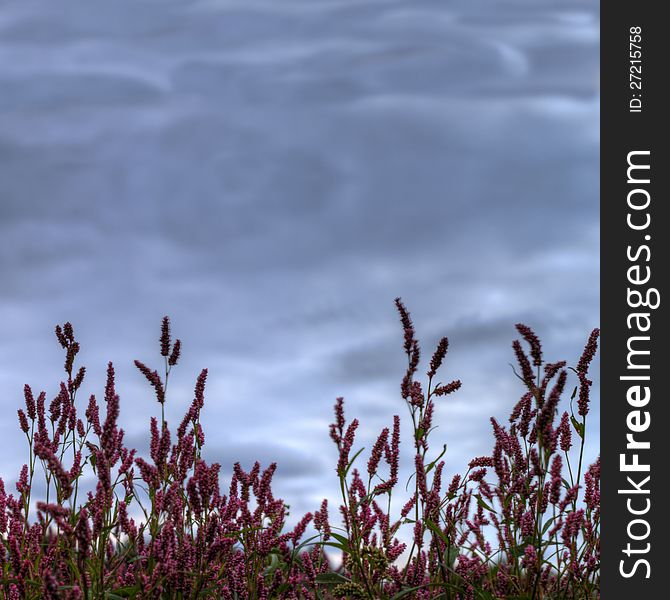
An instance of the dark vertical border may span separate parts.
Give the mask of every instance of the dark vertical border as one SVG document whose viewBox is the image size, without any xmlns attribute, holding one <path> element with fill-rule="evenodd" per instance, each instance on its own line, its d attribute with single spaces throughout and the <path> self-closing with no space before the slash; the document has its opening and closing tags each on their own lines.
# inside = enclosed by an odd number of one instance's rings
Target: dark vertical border
<svg viewBox="0 0 670 600">
<path fill-rule="evenodd" d="M 602 331 L 601 368 L 602 535 L 602 599 L 609 600 L 620 598 L 670 598 L 670 565 L 668 554 L 670 510 L 666 492 L 670 446 L 669 398 L 665 379 L 670 375 L 666 337 L 668 330 L 664 316 L 667 297 L 667 260 L 670 250 L 666 204 L 670 203 L 670 162 L 664 133 L 670 131 L 670 98 L 667 92 L 670 29 L 662 16 L 663 2 L 633 1 L 625 2 L 601 2 L 601 309 Z M 627 449 L 628 434 L 641 446 Z M 633 306 L 639 302 L 656 305 L 655 289 L 661 306 Z M 638 462 L 642 471 L 635 466 L 621 467 L 622 454 L 627 465 Z M 629 168 L 629 161 L 648 168 Z M 648 332 L 639 329 L 650 324 Z"/>
</svg>

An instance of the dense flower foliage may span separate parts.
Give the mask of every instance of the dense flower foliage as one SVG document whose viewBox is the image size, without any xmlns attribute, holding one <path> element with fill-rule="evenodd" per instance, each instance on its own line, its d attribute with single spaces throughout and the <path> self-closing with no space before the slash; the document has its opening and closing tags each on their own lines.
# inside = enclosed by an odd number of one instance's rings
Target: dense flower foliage
<svg viewBox="0 0 670 600">
<path fill-rule="evenodd" d="M 567 410 L 559 410 L 570 372 L 566 362 L 545 362 L 540 341 L 528 326 L 517 324 L 522 341 L 512 343 L 524 392 L 505 425 L 492 418 L 493 445 L 490 455 L 473 458 L 465 472 L 443 482 L 446 446 L 436 453 L 429 441 L 434 428 L 435 406 L 462 386 L 459 380 L 444 383 L 437 378 L 450 344 L 443 337 L 431 358 L 424 384 L 418 377 L 421 354 L 411 317 L 401 300 L 397 299 L 408 366 L 399 388 L 412 424 L 412 442 L 401 444 L 400 415 L 394 415 L 365 456 L 355 446 L 359 420 L 346 421 L 343 399 L 337 398 L 330 436 L 338 451 L 335 472 L 342 493 L 337 525 L 331 518 L 327 500 L 288 528 L 288 504 L 273 495 L 272 480 L 277 466 L 255 464 L 248 472 L 235 462 L 227 490 L 220 490 L 220 465 L 203 460 L 204 432 L 201 423 L 208 370 L 198 376 L 191 404 L 175 431 L 169 428 L 164 416 L 170 372 L 180 361 L 181 341 L 172 341 L 169 319 L 163 318 L 160 340 L 161 371 L 134 361 L 152 388 L 162 413 L 149 421 L 150 453 L 145 458 L 125 445 L 113 364 L 109 363 L 102 403 L 92 394 L 87 401 L 79 397 L 87 370 L 74 367 L 80 348 L 70 323 L 55 328 L 56 337 L 65 354 L 64 377 L 53 400 L 24 386 L 25 407 L 18 410 L 18 423 L 28 442 L 28 459 L 12 492 L 0 478 L 0 597 L 4 599 L 248 599 L 441 598 L 450 600 L 599 598 L 600 463 L 582 467 L 591 382 L 587 374 L 597 349 L 599 330 L 593 330 L 573 371 L 576 382 Z M 407 486 L 400 482 L 400 451 L 411 453 L 413 467 Z M 32 497 L 40 476 L 44 476 L 44 498 Z M 94 483 L 86 493 L 84 483 L 92 474 Z M 334 551 L 342 561 L 331 563 Z"/>
</svg>

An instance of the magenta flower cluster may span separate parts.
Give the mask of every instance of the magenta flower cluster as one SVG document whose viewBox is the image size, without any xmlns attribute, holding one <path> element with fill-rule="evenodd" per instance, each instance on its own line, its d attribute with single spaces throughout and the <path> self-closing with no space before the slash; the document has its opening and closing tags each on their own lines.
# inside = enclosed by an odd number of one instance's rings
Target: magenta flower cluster
<svg viewBox="0 0 670 600">
<path fill-rule="evenodd" d="M 600 524 L 600 462 L 582 467 L 591 386 L 588 371 L 597 349 L 599 330 L 593 331 L 574 370 L 576 407 L 560 408 L 570 379 L 566 362 L 545 363 L 541 342 L 529 326 L 516 325 L 522 340 L 512 343 L 524 392 L 505 425 L 491 418 L 494 442 L 490 455 L 474 458 L 463 473 L 444 481 L 446 444 L 433 451 L 436 405 L 462 386 L 459 380 L 443 382 L 438 377 L 450 347 L 446 337 L 441 339 L 429 363 L 425 386 L 417 376 L 422 356 L 411 318 L 401 299 L 395 299 L 403 330 L 407 368 L 400 387 L 411 425 L 411 442 L 401 444 L 401 420 L 398 414 L 381 430 L 364 459 L 356 445 L 359 420 L 346 421 L 343 398 L 337 398 L 330 434 L 338 455 L 334 471 L 342 492 L 337 523 L 331 519 L 327 500 L 289 526 L 289 505 L 273 495 L 272 480 L 278 465 L 255 463 L 248 471 L 235 462 L 227 489 L 221 490 L 221 465 L 204 460 L 205 435 L 201 420 L 208 372 L 204 369 L 197 378 L 192 401 L 175 431 L 164 420 L 169 378 L 181 355 L 181 340 L 172 341 L 169 318 L 163 319 L 159 341 L 162 364 L 158 370 L 135 360 L 135 364 L 152 388 L 162 413 L 150 419 L 148 457 L 127 446 L 119 423 L 120 403 L 113 364 L 109 363 L 102 401 L 79 398 L 87 370 L 74 366 L 80 349 L 70 323 L 55 328 L 56 337 L 64 352 L 64 380 L 48 406 L 46 394 L 24 386 L 24 407 L 17 411 L 19 426 L 28 441 L 28 461 L 21 470 L 13 492 L 0 480 L 0 599 L 214 599 L 239 600 L 360 598 L 378 600 L 446 598 L 450 600 L 501 599 L 599 598 Z M 409 455 L 411 466 L 406 486 L 400 472 L 402 451 Z M 43 497 L 34 498 L 42 475 Z"/>
</svg>

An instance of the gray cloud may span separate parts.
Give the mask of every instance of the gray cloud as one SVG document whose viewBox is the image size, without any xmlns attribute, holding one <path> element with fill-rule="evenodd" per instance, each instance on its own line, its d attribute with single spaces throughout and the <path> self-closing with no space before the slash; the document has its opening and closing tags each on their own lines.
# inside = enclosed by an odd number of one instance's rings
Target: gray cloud
<svg viewBox="0 0 670 600">
<path fill-rule="evenodd" d="M 402 1 L 156 2 L 7 2 L 0 11 L 0 263 L 3 280 L 0 303 L 5 322 L 0 345 L 0 382 L 6 414 L 13 415 L 24 381 L 56 394 L 61 357 L 49 334 L 54 324 L 71 318 L 82 340 L 82 359 L 91 371 L 86 392 L 100 391 L 107 359 L 118 365 L 123 424 L 136 442 L 157 407 L 130 360 L 153 361 L 159 317 L 168 312 L 184 345 L 184 362 L 176 373 L 167 412 L 177 422 L 192 397 L 192 383 L 201 367 L 210 367 L 207 418 L 210 460 L 279 460 L 278 486 L 296 496 L 295 510 L 310 509 L 315 498 L 336 492 L 330 466 L 336 460 L 326 434 L 334 397 L 345 394 L 350 412 L 365 419 L 360 442 L 368 445 L 394 413 L 405 414 L 397 392 L 404 362 L 393 298 L 401 294 L 412 311 L 427 355 L 443 333 L 452 341 L 444 379 L 462 378 L 463 390 L 439 407 L 439 437 L 448 441 L 451 470 L 489 449 L 489 414 L 504 416 L 520 392 L 509 367 L 514 322 L 534 325 L 552 358 L 577 359 L 587 332 L 598 323 L 598 5 L 590 0 L 472 2 Z M 24 459 L 19 450 L 2 458 L 3 474 Z M 7 440 L 20 441 L 10 417 L 0 423 Z"/>
</svg>

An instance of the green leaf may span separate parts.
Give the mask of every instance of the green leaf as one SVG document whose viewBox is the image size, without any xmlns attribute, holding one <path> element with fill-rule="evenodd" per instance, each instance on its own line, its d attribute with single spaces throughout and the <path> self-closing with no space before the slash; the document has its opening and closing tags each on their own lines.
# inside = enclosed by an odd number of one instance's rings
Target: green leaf
<svg viewBox="0 0 670 600">
<path fill-rule="evenodd" d="M 448 587 L 446 583 L 430 583 L 422 585 L 409 588 L 401 591 L 394 595 L 390 600 L 398 600 L 421 589 L 439 587 L 443 588 Z M 442 594 L 434 599 L 437 600 L 444 598 L 444 594 Z"/>
<path fill-rule="evenodd" d="M 422 586 L 419 586 L 415 587 L 409 588 L 400 592 L 399 592 L 392 597 L 391 600 L 398 600 L 420 589 L 421 589 Z"/>
<path fill-rule="evenodd" d="M 583 441 L 584 437 L 584 427 L 583 423 L 581 423 L 573 416 L 575 415 L 571 415 L 570 419 L 573 426 L 577 433 Z"/>
<path fill-rule="evenodd" d="M 270 555 L 270 563 L 264 570 L 264 575 L 270 575 L 281 566 L 279 558 L 276 552 L 272 552 Z"/>
<path fill-rule="evenodd" d="M 410 482 L 414 478 L 415 474 L 416 473 L 412 473 L 409 477 L 406 484 L 405 490 L 408 491 Z"/>
<path fill-rule="evenodd" d="M 425 525 L 446 544 L 450 545 L 451 543 L 448 537 L 444 533 L 441 528 L 429 519 L 425 519 Z"/>
<path fill-rule="evenodd" d="M 476 494 L 475 497 L 477 501 L 477 504 L 486 510 L 495 514 L 497 514 L 497 511 L 485 502 L 482 498 L 480 494 Z"/>
<path fill-rule="evenodd" d="M 303 547 L 305 547 L 309 545 L 314 545 L 316 544 L 311 544 L 312 541 L 321 537 L 319 533 L 309 538 L 304 541 L 298 546 L 294 549 L 299 552 Z"/>
<path fill-rule="evenodd" d="M 331 536 L 340 542 L 344 545 L 349 546 L 349 539 L 344 536 L 341 535 L 334 532 L 331 532 Z"/>
<path fill-rule="evenodd" d="M 520 543 L 513 548 L 511 548 L 511 553 L 513 557 L 517 559 L 521 557 L 525 554 L 526 547 L 530 545 L 535 546 L 533 542 L 533 537 L 529 536 L 524 538 Z"/>
<path fill-rule="evenodd" d="M 426 474 L 427 474 L 435 467 L 437 463 L 442 457 L 446 452 L 447 448 L 447 444 L 443 444 L 443 449 L 442 451 L 437 458 L 426 467 Z"/>
<path fill-rule="evenodd" d="M 316 584 L 327 585 L 335 585 L 351 581 L 341 574 L 336 572 L 329 572 L 327 573 L 321 573 L 317 575 L 316 580 Z"/>
<path fill-rule="evenodd" d="M 344 552 L 348 552 L 348 551 L 343 545 L 339 543 L 328 542 L 324 542 L 323 541 L 322 546 L 334 548 Z"/>
<path fill-rule="evenodd" d="M 550 517 L 544 525 L 540 536 L 544 536 L 545 534 L 548 530 L 555 519 L 555 517 Z"/>
<path fill-rule="evenodd" d="M 351 548 L 349 539 L 341 535 L 334 532 L 330 532 L 332 537 L 340 543 L 336 544 L 331 542 L 325 542 L 322 544 L 328 546 L 337 548 L 345 552 L 350 553 Z"/>
<path fill-rule="evenodd" d="M 346 477 L 352 466 L 357 457 L 363 452 L 364 448 L 363 446 L 351 459 L 348 464 L 343 476 Z"/>
<path fill-rule="evenodd" d="M 451 569 L 455 563 L 459 555 L 459 549 L 453 545 L 449 547 L 448 552 L 446 559 L 446 566 Z"/>
<path fill-rule="evenodd" d="M 132 586 L 126 586 L 118 588 L 112 591 L 105 592 L 105 598 L 108 598 L 112 600 L 116 600 L 134 597 L 139 590 L 139 585 L 134 585 Z"/>
</svg>

